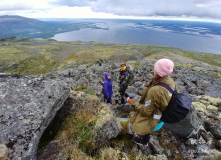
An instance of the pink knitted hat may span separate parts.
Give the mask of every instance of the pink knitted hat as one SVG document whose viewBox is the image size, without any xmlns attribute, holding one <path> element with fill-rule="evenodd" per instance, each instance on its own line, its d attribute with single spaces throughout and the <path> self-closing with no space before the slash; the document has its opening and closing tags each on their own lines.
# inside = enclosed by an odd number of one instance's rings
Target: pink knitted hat
<svg viewBox="0 0 221 160">
<path fill-rule="evenodd" d="M 163 77 L 173 72 L 174 63 L 170 60 L 168 59 L 161 59 L 156 62 L 154 67 L 156 71 L 160 77 Z"/>
</svg>

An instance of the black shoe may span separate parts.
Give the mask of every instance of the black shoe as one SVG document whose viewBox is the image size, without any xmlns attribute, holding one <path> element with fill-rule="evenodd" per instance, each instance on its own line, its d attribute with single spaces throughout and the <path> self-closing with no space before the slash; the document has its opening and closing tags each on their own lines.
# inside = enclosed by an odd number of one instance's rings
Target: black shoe
<svg viewBox="0 0 221 160">
<path fill-rule="evenodd" d="M 143 141 L 142 138 L 142 136 L 137 135 L 133 137 L 133 141 L 137 144 L 145 146 L 148 146 L 148 143 Z"/>
</svg>

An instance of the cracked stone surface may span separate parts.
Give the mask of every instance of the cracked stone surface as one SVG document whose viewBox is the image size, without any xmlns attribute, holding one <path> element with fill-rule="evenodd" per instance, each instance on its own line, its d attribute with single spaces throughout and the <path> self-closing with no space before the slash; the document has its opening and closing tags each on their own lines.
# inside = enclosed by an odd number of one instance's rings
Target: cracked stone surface
<svg viewBox="0 0 221 160">
<path fill-rule="evenodd" d="M 42 134 L 54 117 L 59 109 L 61 108 L 66 100 L 69 96 L 69 89 L 68 84 L 58 80 L 49 80 L 45 78 L 28 76 L 24 76 L 12 74 L 0 74 L 0 138 L 0 144 L 5 144 L 9 149 L 9 159 L 19 159 L 26 160 L 35 159 L 39 140 Z"/>
</svg>

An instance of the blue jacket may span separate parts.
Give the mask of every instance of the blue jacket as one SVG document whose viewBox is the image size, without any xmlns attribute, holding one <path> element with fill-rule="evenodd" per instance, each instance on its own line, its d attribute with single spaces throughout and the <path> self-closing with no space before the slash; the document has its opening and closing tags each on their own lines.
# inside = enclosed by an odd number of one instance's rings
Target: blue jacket
<svg viewBox="0 0 221 160">
<path fill-rule="evenodd" d="M 110 74 L 109 73 L 105 73 L 105 77 L 104 88 L 104 93 L 106 97 L 111 97 L 113 94 L 111 80 L 107 78 Z"/>
</svg>

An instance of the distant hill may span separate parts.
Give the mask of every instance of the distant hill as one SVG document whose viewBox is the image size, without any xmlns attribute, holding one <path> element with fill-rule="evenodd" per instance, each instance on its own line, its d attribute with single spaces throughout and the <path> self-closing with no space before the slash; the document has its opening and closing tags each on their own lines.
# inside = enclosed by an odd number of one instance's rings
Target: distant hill
<svg viewBox="0 0 221 160">
<path fill-rule="evenodd" d="M 64 21 L 42 21 L 30 18 L 23 17 L 15 15 L 3 15 L 5 16 L 0 16 L 0 38 L 6 37 L 10 37 L 15 36 L 21 38 L 41 38 L 46 39 L 52 37 L 56 34 L 69 31 L 78 30 L 82 28 L 87 28 L 102 29 L 98 27 L 93 23 L 87 22 L 78 22 L 72 21 L 74 22 Z"/>
<path fill-rule="evenodd" d="M 5 16 L 0 16 L 0 29 L 2 33 L 0 34 L 6 35 L 16 33 L 28 32 L 33 31 L 33 32 L 46 27 L 48 26 L 48 23 L 46 22 L 34 19 L 22 17 L 20 16 L 13 16 L 3 15 Z"/>
</svg>

